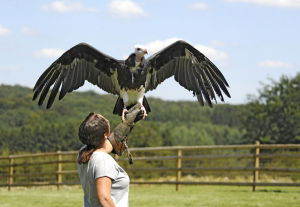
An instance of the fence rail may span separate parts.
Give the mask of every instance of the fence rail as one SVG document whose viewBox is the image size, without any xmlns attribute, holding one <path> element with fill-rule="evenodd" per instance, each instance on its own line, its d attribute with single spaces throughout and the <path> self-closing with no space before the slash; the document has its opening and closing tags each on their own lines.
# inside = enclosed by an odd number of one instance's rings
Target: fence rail
<svg viewBox="0 0 300 207">
<path fill-rule="evenodd" d="M 251 186 L 254 192 L 257 186 L 300 186 L 300 144 L 271 145 L 261 144 L 257 142 L 252 145 L 229 145 L 207 146 L 183 146 L 161 147 L 135 148 L 129 149 L 133 153 L 138 155 L 133 159 L 137 163 L 143 163 L 138 165 L 124 165 L 129 174 L 136 173 L 131 178 L 131 184 L 174 184 L 177 191 L 180 185 L 228 185 Z M 74 185 L 79 184 L 76 168 L 75 159 L 78 151 L 72 151 L 64 152 L 58 151 L 58 152 L 17 155 L 0 156 L 0 182 L 0 187 L 6 187 L 10 190 L 16 186 L 31 186 L 56 185 L 58 189 L 63 185 Z M 252 173 L 252 182 L 243 182 L 191 181 L 182 180 L 183 174 L 196 173 L 202 173 L 205 172 L 212 172 L 217 173 L 224 172 L 228 173 L 233 172 L 247 172 Z M 290 182 L 260 182 L 260 174 L 265 172 L 278 173 L 293 173 L 296 181 Z M 144 180 L 134 179 L 141 176 L 146 172 L 158 172 L 160 173 L 169 172 L 173 173 L 175 180 L 154 181 L 145 179 Z M 209 163 L 218 160 L 225 161 L 230 159 L 236 159 L 235 164 L 244 159 L 249 161 L 243 166 L 233 166 L 229 165 L 221 166 Z M 276 162 L 281 159 L 288 160 L 290 164 L 284 167 L 276 166 Z M 271 163 L 269 166 L 262 166 L 262 160 L 266 160 Z M 207 167 L 201 166 L 204 161 L 212 165 Z M 73 176 L 73 180 L 65 180 L 64 176 Z M 121 162 L 126 163 L 126 158 L 116 158 Z M 48 180 L 43 178 L 47 176 L 56 176 Z M 247 150 L 247 152 L 240 153 L 235 150 Z M 146 167 L 140 166 L 144 163 L 151 163 Z M 193 166 L 185 166 L 190 160 Z M 166 152 L 159 156 L 153 153 Z M 173 161 L 171 165 L 162 162 Z M 52 170 L 46 171 L 41 169 L 48 168 Z M 161 162 L 160 164 L 154 164 L 151 162 Z M 65 165 L 71 165 L 66 170 Z M 224 154 L 227 149 L 230 152 Z M 196 152 L 191 154 L 188 152 Z M 268 152 L 261 152 L 268 150 Z"/>
</svg>

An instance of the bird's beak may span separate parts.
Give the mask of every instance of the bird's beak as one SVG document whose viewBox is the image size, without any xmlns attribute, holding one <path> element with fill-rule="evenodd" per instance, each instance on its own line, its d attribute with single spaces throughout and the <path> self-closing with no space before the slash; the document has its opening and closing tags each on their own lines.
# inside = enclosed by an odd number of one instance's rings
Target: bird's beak
<svg viewBox="0 0 300 207">
<path fill-rule="evenodd" d="M 148 54 L 147 49 L 145 49 L 143 50 L 144 54 Z"/>
</svg>

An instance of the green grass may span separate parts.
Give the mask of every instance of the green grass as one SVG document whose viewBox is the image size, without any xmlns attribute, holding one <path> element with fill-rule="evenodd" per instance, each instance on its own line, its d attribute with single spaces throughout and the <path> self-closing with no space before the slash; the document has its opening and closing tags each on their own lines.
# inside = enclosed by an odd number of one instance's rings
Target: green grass
<svg viewBox="0 0 300 207">
<path fill-rule="evenodd" d="M 300 207 L 300 188 L 284 187 L 259 187 L 257 192 L 252 192 L 250 187 L 215 186 L 181 186 L 178 192 L 175 191 L 175 186 L 159 185 L 132 185 L 130 191 L 130 207 L 236 207 L 281 207 L 285 206 L 292 207 Z M 73 187 L 65 187 L 60 190 L 54 188 L 33 188 L 25 189 L 15 188 L 10 191 L 4 188 L 0 189 L 0 206 L 5 207 L 82 207 L 82 189 L 78 186 Z"/>
</svg>

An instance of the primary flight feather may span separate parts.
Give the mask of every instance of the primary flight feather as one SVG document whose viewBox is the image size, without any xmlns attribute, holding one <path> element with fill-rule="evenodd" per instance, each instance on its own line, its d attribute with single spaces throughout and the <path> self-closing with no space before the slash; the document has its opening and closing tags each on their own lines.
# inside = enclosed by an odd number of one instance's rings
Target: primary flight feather
<svg viewBox="0 0 300 207">
<path fill-rule="evenodd" d="M 42 105 L 52 85 L 53 85 L 47 104 L 47 108 L 51 107 L 58 93 L 61 100 L 65 95 L 82 86 L 86 80 L 107 92 L 112 94 L 119 95 L 113 111 L 114 114 L 122 115 L 123 119 L 125 113 L 129 108 L 137 103 L 141 104 L 146 115 L 151 111 L 150 107 L 144 94 L 148 91 L 153 90 L 162 82 L 173 75 L 175 80 L 182 86 L 193 93 L 197 98 L 199 103 L 203 106 L 205 101 L 209 106 L 212 106 L 212 100 L 216 100 L 216 95 L 224 102 L 223 92 L 226 96 L 230 97 L 227 87 L 229 86 L 225 78 L 218 68 L 205 56 L 191 45 L 184 41 L 179 40 L 153 55 L 146 60 L 144 56 L 148 53 L 146 49 L 138 48 L 125 60 L 118 60 L 99 51 L 85 43 L 81 43 L 71 48 L 47 68 L 45 72 L 40 76 L 35 85 L 34 90 L 33 101 L 39 96 L 38 104 Z"/>
</svg>

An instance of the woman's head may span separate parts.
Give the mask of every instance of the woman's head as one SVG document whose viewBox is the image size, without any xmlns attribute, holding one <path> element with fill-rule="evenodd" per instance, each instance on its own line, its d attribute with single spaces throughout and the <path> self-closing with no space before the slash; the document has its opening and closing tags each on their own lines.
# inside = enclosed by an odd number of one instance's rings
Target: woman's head
<svg viewBox="0 0 300 207">
<path fill-rule="evenodd" d="M 83 144 L 86 144 L 87 146 L 81 149 L 79 153 L 79 155 L 77 161 L 79 164 L 83 164 L 88 162 L 93 152 L 104 143 L 105 139 L 105 136 L 108 136 L 110 132 L 110 128 L 109 121 L 102 116 L 102 115 L 91 112 L 85 119 L 81 124 L 79 128 L 79 133 L 78 131 L 79 138 Z"/>
<path fill-rule="evenodd" d="M 79 128 L 79 138 L 83 144 L 90 146 L 99 147 L 104 140 L 104 137 L 109 135 L 110 131 L 110 125 L 108 120 L 101 115 L 93 112 L 91 112 L 85 119 L 81 124 Z"/>
</svg>

